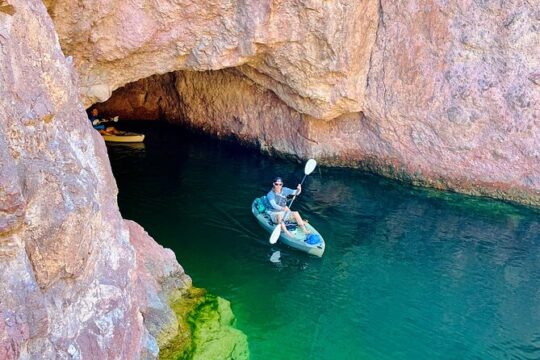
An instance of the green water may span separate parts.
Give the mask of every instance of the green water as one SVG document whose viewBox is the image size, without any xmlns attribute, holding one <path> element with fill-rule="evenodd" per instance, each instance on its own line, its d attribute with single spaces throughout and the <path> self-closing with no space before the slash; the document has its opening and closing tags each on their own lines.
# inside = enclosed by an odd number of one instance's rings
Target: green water
<svg viewBox="0 0 540 360">
<path fill-rule="evenodd" d="M 109 146 L 109 154 L 119 189 L 119 206 L 124 217 L 138 222 L 161 244 L 174 250 L 178 260 L 192 277 L 195 285 L 231 301 L 238 328 L 247 335 L 252 359 L 540 359 L 540 229 L 539 212 L 494 201 L 408 187 L 390 180 L 352 170 L 319 168 L 305 181 L 304 192 L 293 205 L 325 236 L 327 246 L 324 258 L 315 258 L 287 247 L 268 243 L 269 235 L 255 222 L 250 212 L 251 201 L 269 190 L 273 176 L 282 175 L 287 185 L 296 185 L 303 176 L 303 165 L 265 157 L 256 151 L 194 135 L 170 126 L 142 123 L 134 126 L 148 133 L 144 148 Z M 281 253 L 281 262 L 273 263 L 268 259 L 278 249 Z"/>
</svg>

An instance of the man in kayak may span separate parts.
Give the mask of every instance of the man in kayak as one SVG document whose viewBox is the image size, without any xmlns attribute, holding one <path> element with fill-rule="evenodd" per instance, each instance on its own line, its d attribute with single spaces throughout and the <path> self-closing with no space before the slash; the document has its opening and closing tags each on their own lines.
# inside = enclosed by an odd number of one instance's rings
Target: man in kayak
<svg viewBox="0 0 540 360">
<path fill-rule="evenodd" d="M 93 108 L 88 115 L 89 119 L 93 126 L 96 130 L 101 130 L 105 129 L 105 125 L 99 123 L 98 114 L 98 110 L 95 108 Z"/>
<path fill-rule="evenodd" d="M 287 196 L 298 195 L 302 192 L 300 183 L 295 190 L 283 186 L 283 182 L 281 177 L 276 177 L 273 182 L 273 187 L 268 193 L 266 197 L 269 204 L 269 214 L 273 222 L 277 224 L 281 224 L 282 230 L 290 236 L 293 236 L 287 229 L 284 223 L 292 217 L 301 228 L 305 234 L 309 233 L 304 222 L 297 211 L 290 211 L 287 205 Z"/>
<path fill-rule="evenodd" d="M 100 132 L 100 134 L 105 135 L 116 135 L 120 134 L 120 130 L 119 132 L 115 127 L 111 126 L 106 126 L 100 123 L 101 122 L 106 121 L 108 120 L 102 120 L 98 119 L 98 112 L 97 108 L 93 108 L 90 113 L 89 115 L 89 119 L 91 122 L 94 128 Z"/>
</svg>

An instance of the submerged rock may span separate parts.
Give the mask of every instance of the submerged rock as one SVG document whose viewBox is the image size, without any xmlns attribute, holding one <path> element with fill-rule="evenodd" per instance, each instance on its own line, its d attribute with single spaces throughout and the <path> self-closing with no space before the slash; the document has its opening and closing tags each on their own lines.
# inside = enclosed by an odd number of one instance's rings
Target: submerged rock
<svg viewBox="0 0 540 360">
<path fill-rule="evenodd" d="M 247 338 L 243 333 L 233 327 L 235 319 L 230 307 L 230 303 L 222 298 L 209 294 L 201 289 L 191 288 L 189 292 L 180 298 L 171 301 L 171 306 L 179 320 L 178 327 L 178 336 L 168 342 L 160 351 L 160 359 L 191 359 L 195 360 L 218 359 L 230 359 L 240 360 L 249 358 L 249 352 Z"/>
</svg>

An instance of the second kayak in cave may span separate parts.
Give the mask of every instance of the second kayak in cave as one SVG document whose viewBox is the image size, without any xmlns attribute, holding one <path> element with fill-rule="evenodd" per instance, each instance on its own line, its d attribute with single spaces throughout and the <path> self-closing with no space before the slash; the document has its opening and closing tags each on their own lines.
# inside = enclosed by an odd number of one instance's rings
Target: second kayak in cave
<svg viewBox="0 0 540 360">
<path fill-rule="evenodd" d="M 100 132 L 106 142 L 112 142 L 133 143 L 139 143 L 144 141 L 145 135 L 137 133 L 122 131 L 115 130 L 115 133 L 110 133 Z"/>
</svg>

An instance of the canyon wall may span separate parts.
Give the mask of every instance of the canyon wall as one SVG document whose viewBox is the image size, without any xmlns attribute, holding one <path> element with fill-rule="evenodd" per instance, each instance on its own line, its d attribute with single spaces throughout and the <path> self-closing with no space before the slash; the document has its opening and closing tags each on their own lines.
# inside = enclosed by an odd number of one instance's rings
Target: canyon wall
<svg viewBox="0 0 540 360">
<path fill-rule="evenodd" d="M 382 159 L 394 159 L 397 168 L 402 172 L 436 186 L 540 205 L 540 46 L 540 2 L 514 0 L 501 2 L 409 0 L 404 2 L 381 1 L 380 16 L 377 39 L 372 56 L 364 107 L 373 145 L 360 147 Z"/>
<path fill-rule="evenodd" d="M 80 90 L 86 105 L 108 99 L 112 90 L 137 80 L 143 83 L 128 86 L 102 108 L 110 113 L 117 111 L 126 117 L 158 117 L 191 123 L 213 133 L 238 135 L 271 150 L 301 157 L 314 156 L 326 164 L 359 167 L 418 184 L 540 205 L 540 49 L 540 5 L 538 1 L 516 0 L 501 2 L 414 0 L 402 1 L 271 1 L 153 2 L 137 1 L 121 4 L 99 1 L 72 2 L 59 0 L 47 2 L 64 50 L 72 56 L 81 78 Z M 138 97 L 127 107 L 124 97 L 135 90 Z M 217 79 L 229 79 L 215 84 L 196 84 Z M 235 96 L 233 81 L 238 85 L 241 95 Z"/>
<path fill-rule="evenodd" d="M 120 359 L 157 358 L 160 345 L 177 335 L 178 320 L 168 305 L 169 297 L 179 297 L 191 284 L 191 280 L 176 261 L 174 254 L 158 245 L 137 224 L 122 219 L 116 201 L 117 190 L 102 137 L 91 127 L 79 97 L 76 73 L 70 60 L 63 55 L 51 20 L 42 2 L 33 0 L 14 0 L 0 5 L 0 194 L 0 359 L 50 359 L 59 358 L 90 359 Z"/>
</svg>

